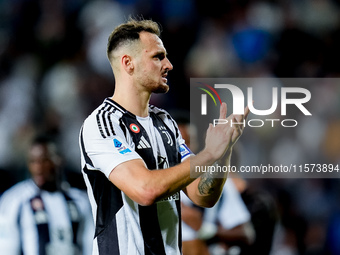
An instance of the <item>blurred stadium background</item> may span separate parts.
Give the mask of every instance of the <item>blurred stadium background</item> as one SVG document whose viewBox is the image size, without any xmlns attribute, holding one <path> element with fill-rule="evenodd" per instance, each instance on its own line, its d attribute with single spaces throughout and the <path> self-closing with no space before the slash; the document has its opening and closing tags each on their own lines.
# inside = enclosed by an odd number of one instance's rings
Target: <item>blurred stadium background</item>
<svg viewBox="0 0 340 255">
<path fill-rule="evenodd" d="M 78 145 L 78 135 L 81 124 L 88 114 L 107 97 L 112 95 L 114 90 L 114 78 L 106 57 L 106 40 L 113 28 L 131 15 L 154 19 L 161 24 L 163 31 L 162 38 L 174 68 L 169 75 L 170 92 L 166 96 L 156 95 L 152 98 L 152 103 L 170 111 L 189 111 L 190 77 L 289 77 L 294 78 L 321 77 L 340 77 L 340 0 L 289 0 L 283 1 L 237 0 L 115 0 L 0 0 L 0 179 L 0 193 L 15 183 L 27 177 L 25 153 L 29 141 L 37 132 L 44 132 L 54 137 L 59 144 L 64 158 L 65 176 L 73 186 L 83 187 L 80 171 L 80 159 Z M 340 190 L 339 179 L 257 179 L 248 181 L 258 189 L 264 190 L 272 195 L 279 211 L 281 229 L 274 241 L 272 255 L 307 254 L 340 254 Z M 303 155 L 305 151 L 311 152 L 315 160 L 340 164 L 340 87 L 322 84 L 313 90 L 321 97 L 314 106 L 317 111 L 313 122 L 305 125 L 312 125 L 320 138 L 316 141 L 306 134 L 296 134 L 300 139 L 275 133 L 265 140 L 260 134 L 247 135 L 250 140 L 248 150 L 256 152 L 256 157 L 267 158 L 264 148 L 268 143 L 275 149 L 271 156 L 293 156 Z M 247 143 L 243 142 L 242 147 L 248 147 Z"/>
</svg>

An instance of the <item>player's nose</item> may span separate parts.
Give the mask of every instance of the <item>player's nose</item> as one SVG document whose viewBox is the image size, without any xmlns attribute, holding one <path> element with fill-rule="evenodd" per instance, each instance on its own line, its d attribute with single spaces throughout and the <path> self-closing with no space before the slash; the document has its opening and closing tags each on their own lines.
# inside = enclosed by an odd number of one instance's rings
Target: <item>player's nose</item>
<svg viewBox="0 0 340 255">
<path fill-rule="evenodd" d="M 164 65 L 164 67 L 162 68 L 169 70 L 169 71 L 173 69 L 173 66 L 168 58 L 163 59 L 165 60 Z"/>
</svg>

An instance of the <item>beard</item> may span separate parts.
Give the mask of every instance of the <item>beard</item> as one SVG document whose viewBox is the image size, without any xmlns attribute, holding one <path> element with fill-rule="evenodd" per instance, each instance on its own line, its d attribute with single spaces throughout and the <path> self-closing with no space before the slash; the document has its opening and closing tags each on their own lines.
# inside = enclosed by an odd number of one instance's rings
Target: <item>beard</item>
<svg viewBox="0 0 340 255">
<path fill-rule="evenodd" d="M 158 94 L 164 94 L 168 92 L 169 90 L 169 86 L 166 84 L 162 84 L 158 86 L 151 92 Z"/>
<path fill-rule="evenodd" d="M 153 80 L 149 79 L 145 79 L 141 78 L 140 81 L 143 87 L 145 88 L 152 93 L 160 94 L 164 94 L 168 92 L 169 90 L 169 85 L 163 82 Z"/>
</svg>

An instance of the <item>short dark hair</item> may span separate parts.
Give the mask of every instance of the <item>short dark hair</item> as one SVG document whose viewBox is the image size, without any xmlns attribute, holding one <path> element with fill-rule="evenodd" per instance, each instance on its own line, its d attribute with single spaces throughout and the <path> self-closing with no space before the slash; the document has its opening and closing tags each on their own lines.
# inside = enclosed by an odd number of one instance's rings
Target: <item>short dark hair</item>
<svg viewBox="0 0 340 255">
<path fill-rule="evenodd" d="M 161 31 L 160 26 L 155 22 L 151 20 L 147 20 L 141 19 L 137 20 L 132 18 L 130 18 L 127 22 L 120 25 L 113 30 L 110 35 L 108 39 L 107 50 L 107 55 L 110 60 L 110 52 L 118 47 L 125 42 L 130 41 L 139 40 L 139 34 L 143 31 L 155 34 L 160 37 Z"/>
<path fill-rule="evenodd" d="M 46 134 L 38 134 L 32 139 L 31 144 L 32 146 L 35 145 L 52 144 L 50 143 L 54 144 L 54 141 L 51 136 L 50 136 Z"/>
<path fill-rule="evenodd" d="M 55 154 L 56 155 L 59 157 L 60 156 L 60 152 L 58 149 L 57 143 L 53 137 L 47 134 L 43 133 L 38 133 L 31 141 L 30 148 L 31 146 L 31 148 L 38 145 L 47 146 L 51 153 Z"/>
</svg>

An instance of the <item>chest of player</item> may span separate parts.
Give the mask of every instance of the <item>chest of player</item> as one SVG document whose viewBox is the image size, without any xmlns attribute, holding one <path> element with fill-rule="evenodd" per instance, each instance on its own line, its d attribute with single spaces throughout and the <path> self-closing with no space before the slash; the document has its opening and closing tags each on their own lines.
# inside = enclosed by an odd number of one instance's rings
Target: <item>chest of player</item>
<svg viewBox="0 0 340 255">
<path fill-rule="evenodd" d="M 178 151 L 175 134 L 173 132 L 157 114 L 150 113 L 150 117 L 146 120 L 139 119 L 135 116 L 128 114 L 121 119 L 122 123 L 126 128 L 131 139 L 134 144 L 136 152 L 143 158 L 149 169 L 162 169 L 174 166 L 180 162 L 180 155 Z"/>
</svg>

